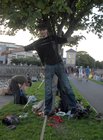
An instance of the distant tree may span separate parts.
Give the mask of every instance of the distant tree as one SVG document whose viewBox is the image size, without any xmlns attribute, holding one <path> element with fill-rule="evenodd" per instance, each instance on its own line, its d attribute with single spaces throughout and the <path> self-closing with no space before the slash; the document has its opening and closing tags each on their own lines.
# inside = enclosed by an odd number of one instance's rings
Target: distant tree
<svg viewBox="0 0 103 140">
<path fill-rule="evenodd" d="M 103 60 L 102 62 L 96 61 L 95 63 L 95 67 L 101 69 L 103 69 Z"/>
<path fill-rule="evenodd" d="M 37 35 L 38 35 L 36 28 L 41 21 L 45 21 L 49 28 L 49 32 L 52 34 L 56 34 L 60 36 L 64 36 L 68 38 L 69 38 L 69 44 L 77 44 L 78 41 L 82 38 L 83 38 L 83 35 L 80 36 L 79 34 L 74 36 L 73 38 L 73 35 L 74 31 L 80 30 L 84 30 L 91 31 L 96 34 L 101 38 L 102 37 L 103 25 L 103 0 L 0 0 L 0 24 L 10 28 L 6 28 L 7 33 L 9 34 L 13 34 L 17 32 L 18 30 L 23 29 L 23 30 L 28 29 L 32 34 Z"/>
<path fill-rule="evenodd" d="M 41 66 L 41 64 L 40 60 L 35 58 L 36 57 L 27 57 L 29 58 L 24 58 L 12 59 L 11 63 L 18 64 L 24 64 L 31 65 L 29 64 Z"/>
<path fill-rule="evenodd" d="M 78 53 L 77 51 L 76 61 L 76 65 L 79 66 L 87 67 L 88 66 L 92 68 L 96 67 L 95 66 L 95 61 L 87 52 L 83 51 L 79 51 Z"/>
</svg>

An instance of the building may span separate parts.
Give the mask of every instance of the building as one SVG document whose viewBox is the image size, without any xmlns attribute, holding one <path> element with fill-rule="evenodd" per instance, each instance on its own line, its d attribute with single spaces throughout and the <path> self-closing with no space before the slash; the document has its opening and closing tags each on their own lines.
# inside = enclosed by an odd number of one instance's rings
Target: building
<svg viewBox="0 0 103 140">
<path fill-rule="evenodd" d="M 30 51 L 28 52 L 23 52 L 13 53 L 6 56 L 0 56 L 0 63 L 3 64 L 10 64 L 12 59 L 17 58 L 23 58 L 32 57 L 34 55 L 33 52 L 34 51 Z M 0 51 L 9 50 L 7 49 L 12 50 L 13 48 L 17 48 L 22 47 L 24 46 L 18 45 L 14 44 L 16 43 L 1 42 L 0 43 Z"/>
<path fill-rule="evenodd" d="M 70 50 L 66 51 L 66 66 L 70 66 L 74 67 L 76 64 L 76 51 L 72 49 L 68 49 Z"/>
</svg>

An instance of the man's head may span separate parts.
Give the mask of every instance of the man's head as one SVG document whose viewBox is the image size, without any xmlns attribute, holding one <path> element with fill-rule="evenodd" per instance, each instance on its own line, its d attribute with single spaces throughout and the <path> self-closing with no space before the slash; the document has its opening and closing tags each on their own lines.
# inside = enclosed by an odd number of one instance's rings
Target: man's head
<svg viewBox="0 0 103 140">
<path fill-rule="evenodd" d="M 42 38 L 44 38 L 48 36 L 48 28 L 46 24 L 47 23 L 40 23 L 38 26 L 39 37 Z"/>
</svg>

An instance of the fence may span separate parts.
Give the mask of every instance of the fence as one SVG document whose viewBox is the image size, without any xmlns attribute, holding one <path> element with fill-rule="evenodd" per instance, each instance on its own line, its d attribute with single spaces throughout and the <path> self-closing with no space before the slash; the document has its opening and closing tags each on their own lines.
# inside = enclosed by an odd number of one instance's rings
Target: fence
<svg viewBox="0 0 103 140">
<path fill-rule="evenodd" d="M 21 65 L 23 66 L 17 65 L 2 65 L 1 63 L 0 68 L 0 77 L 10 77 L 16 75 L 26 75 L 28 72 L 30 75 L 31 76 L 38 76 L 38 75 L 40 72 L 40 67 L 33 65 L 35 66 L 31 65 L 33 66 L 29 66 Z"/>
</svg>

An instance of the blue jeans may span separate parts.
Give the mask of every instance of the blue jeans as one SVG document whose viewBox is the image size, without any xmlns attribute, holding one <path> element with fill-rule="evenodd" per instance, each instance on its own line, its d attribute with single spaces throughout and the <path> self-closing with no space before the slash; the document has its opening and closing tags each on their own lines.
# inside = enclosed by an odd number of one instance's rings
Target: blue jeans
<svg viewBox="0 0 103 140">
<path fill-rule="evenodd" d="M 52 110 L 53 95 L 52 92 L 52 84 L 53 78 L 56 73 L 57 76 L 59 81 L 60 87 L 61 90 L 65 91 L 68 96 L 68 101 L 69 109 L 76 108 L 76 102 L 74 94 L 69 82 L 69 80 L 65 70 L 63 62 L 60 62 L 60 63 L 53 65 L 46 65 L 45 68 L 45 114 L 49 114 Z"/>
</svg>

